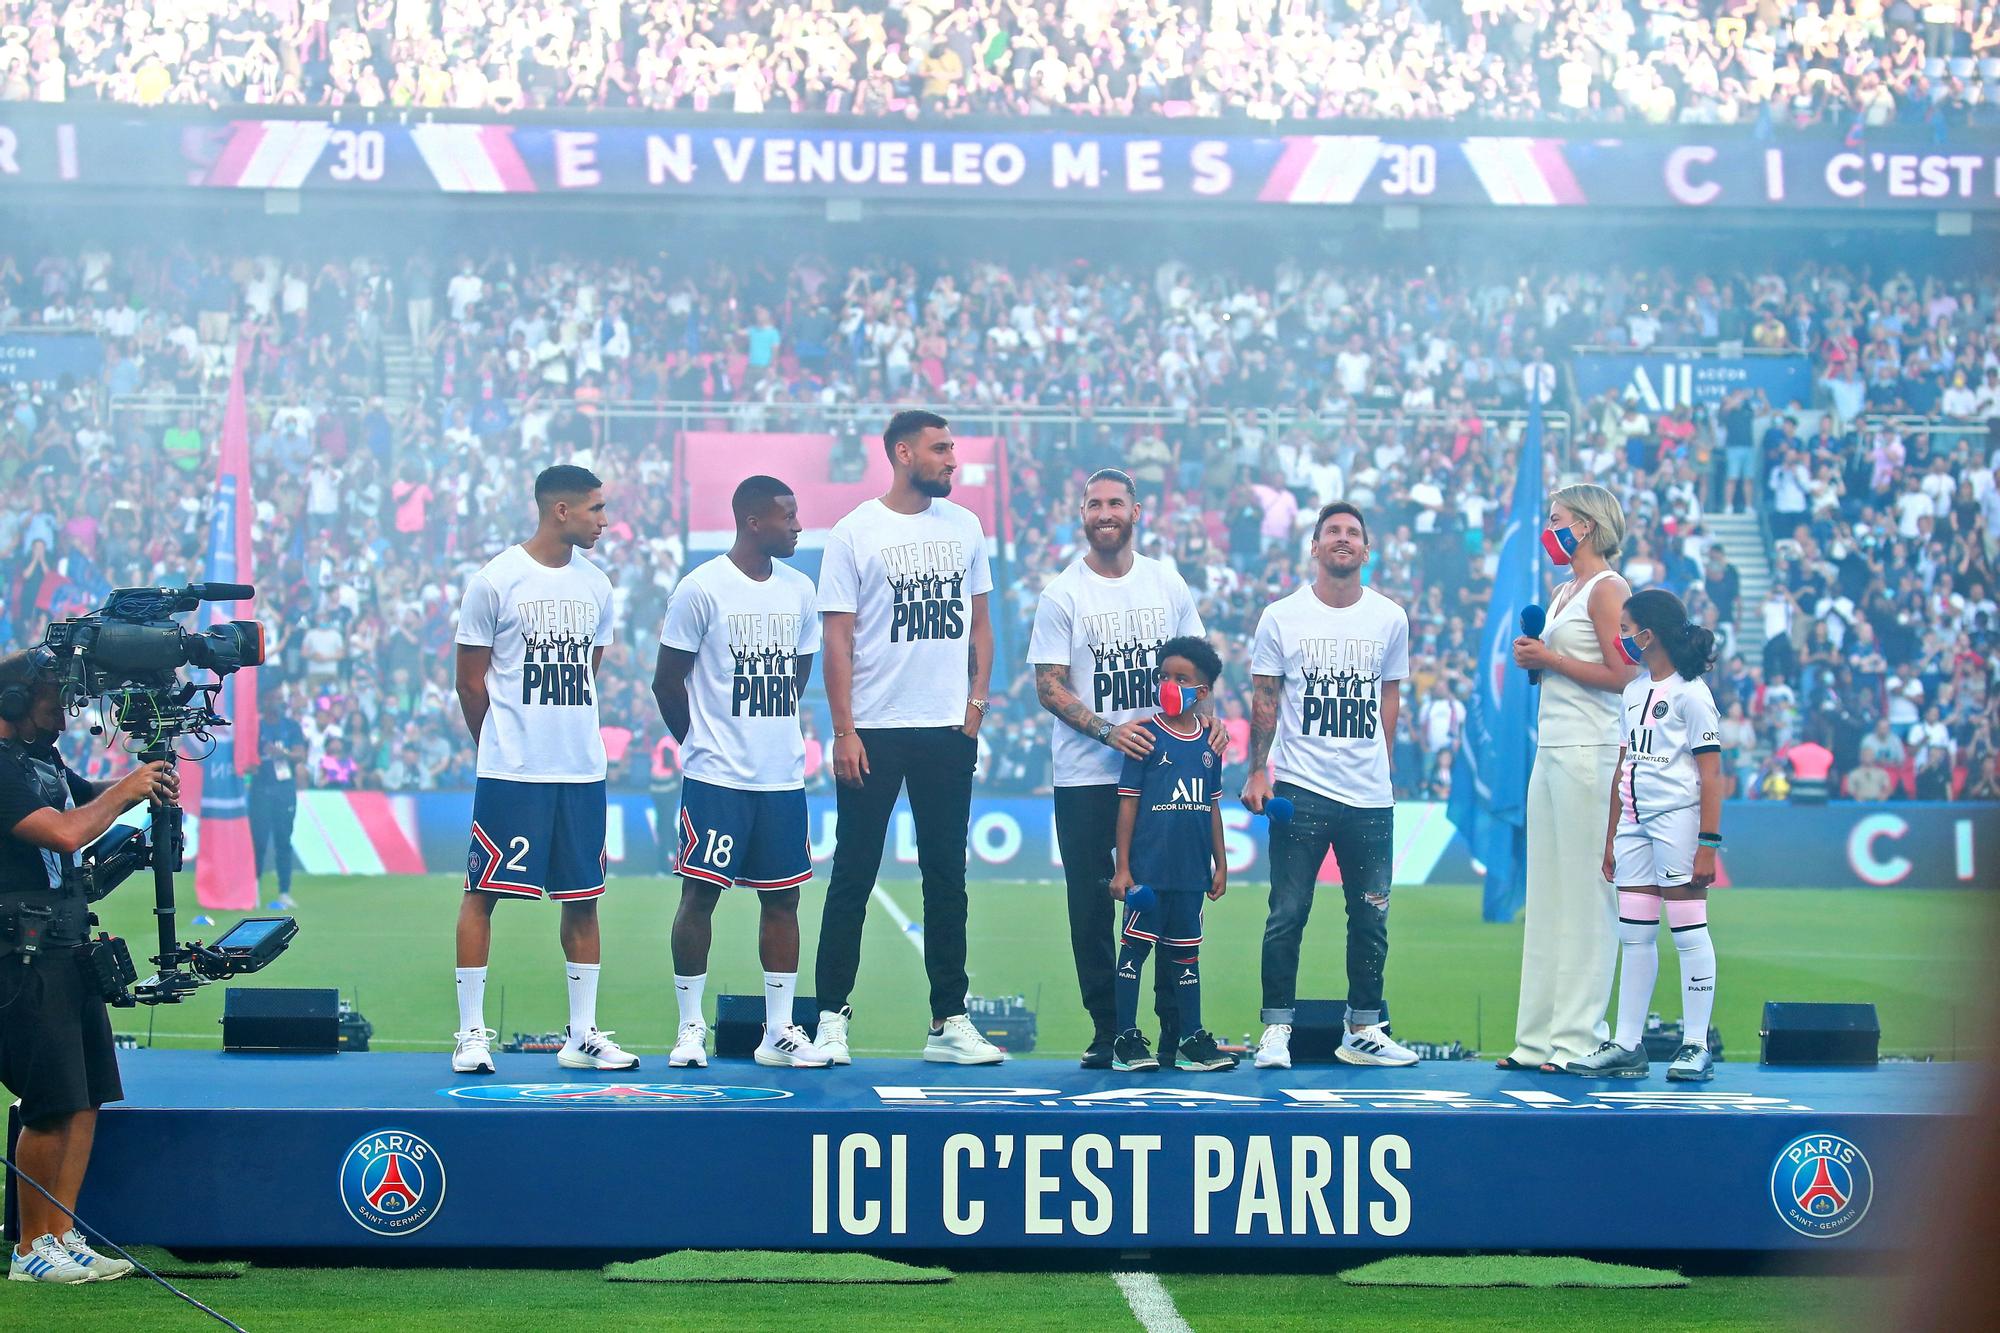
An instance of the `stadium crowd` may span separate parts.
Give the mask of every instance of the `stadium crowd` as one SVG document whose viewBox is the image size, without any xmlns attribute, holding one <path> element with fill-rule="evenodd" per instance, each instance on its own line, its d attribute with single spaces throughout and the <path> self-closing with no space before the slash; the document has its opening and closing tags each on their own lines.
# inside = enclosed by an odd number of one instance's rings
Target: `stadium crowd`
<svg viewBox="0 0 2000 1333">
<path fill-rule="evenodd" d="M 1019 660 L 1039 589 L 1074 553 L 1077 479 L 1105 463 L 1131 469 L 1148 509 L 1143 548 L 1180 566 L 1229 665 L 1224 714 L 1244 734 L 1244 649 L 1258 611 L 1296 578 L 1311 511 L 1334 496 L 1361 504 L 1375 532 L 1371 581 L 1411 609 L 1413 664 L 1397 778 L 1409 794 L 1446 794 L 1499 527 L 1527 395 L 1564 407 L 1548 347 L 1746 344 L 1809 353 L 1817 382 L 1812 402 L 1773 404 L 1740 393 L 1702 410 L 1651 414 L 1619 394 L 1582 404 L 1550 467 L 1611 486 L 1631 519 L 1623 570 L 1633 585 L 1675 589 L 1726 644 L 1717 686 L 1728 766 L 1742 794 L 1780 796 L 1828 750 L 1833 780 L 1856 797 L 1995 797 L 1995 537 L 2000 525 L 2000 281 L 1804 267 L 1695 275 L 1576 266 L 1517 280 L 1409 263 L 1247 270 L 1108 264 L 837 265 L 819 257 L 700 266 L 599 258 L 324 259 L 88 250 L 0 255 L 0 329 L 94 329 L 104 350 L 97 374 L 0 388 L 0 638 L 19 644 L 110 586 L 200 578 L 225 380 L 240 336 L 250 394 L 259 604 L 271 643 L 267 706 L 301 720 L 315 786 L 414 789 L 468 782 L 470 761 L 449 683 L 452 622 L 464 576 L 519 533 L 531 476 L 553 456 L 585 460 L 615 484 L 613 526 L 594 556 L 615 580 L 621 633 L 603 676 L 614 782 L 671 786 L 674 760 L 646 685 L 666 598 L 686 559 L 673 496 L 674 416 L 611 410 L 614 403 L 696 401 L 706 425 L 811 431 L 837 428 L 833 470 L 894 402 L 935 401 L 979 415 L 1011 441 L 1011 544 L 1000 571 L 1001 664 L 984 768 L 996 786 L 1026 791 L 1047 784 L 1047 726 Z M 1705 517 L 1746 505 L 1769 520 L 1775 586 L 1755 607 Z M 392 327 L 428 349 L 429 372 L 406 407 L 389 406 L 383 347 Z M 1872 414 L 1914 408 L 1941 428 Z"/>
<path fill-rule="evenodd" d="M 2000 5 L 1988 0 L 1433 0 L 1421 5 L 1400 0 L 1122 0 L 794 3 L 761 0 L 567 0 L 538 4 L 449 0 L 7 0 L 0 4 L 0 99 L 156 105 L 405 108 L 498 112 L 576 108 L 914 117 L 1178 115 L 1266 119 L 1523 119 L 1780 126 L 1993 123 L 2000 88 Z"/>
</svg>

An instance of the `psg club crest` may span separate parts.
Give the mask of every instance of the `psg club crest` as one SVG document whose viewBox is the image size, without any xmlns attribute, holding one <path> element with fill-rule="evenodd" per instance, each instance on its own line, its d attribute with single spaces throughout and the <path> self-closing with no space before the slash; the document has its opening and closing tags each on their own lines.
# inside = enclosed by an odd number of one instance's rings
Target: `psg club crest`
<svg viewBox="0 0 2000 1333">
<path fill-rule="evenodd" d="M 1772 1203 L 1785 1223 L 1795 1231 L 1812 1238 L 1833 1238 L 1849 1232 L 1861 1222 L 1872 1202 L 1873 1182 L 1870 1164 L 1856 1145 L 1835 1134 L 1811 1134 L 1799 1137 L 1783 1149 L 1774 1164 L 1771 1182 Z"/>
<path fill-rule="evenodd" d="M 1660 700 L 1655 702 L 1652 712 L 1652 715 L 1656 720 L 1665 718 L 1669 710 L 1669 704 L 1664 700 Z"/>
<path fill-rule="evenodd" d="M 445 1169 L 435 1149 L 424 1139 L 407 1131 L 388 1129 L 367 1134 L 353 1144 L 340 1166 L 339 1185 L 342 1201 L 351 1218 L 364 1229 L 381 1236 L 398 1237 L 412 1234 L 433 1219 L 444 1201 L 446 1186 Z"/>
<path fill-rule="evenodd" d="M 724 1106 L 738 1103 L 789 1098 L 789 1091 L 771 1088 L 734 1086 L 638 1083 L 480 1084 L 440 1089 L 445 1096 L 472 1102 L 596 1108 L 611 1106 Z"/>
</svg>

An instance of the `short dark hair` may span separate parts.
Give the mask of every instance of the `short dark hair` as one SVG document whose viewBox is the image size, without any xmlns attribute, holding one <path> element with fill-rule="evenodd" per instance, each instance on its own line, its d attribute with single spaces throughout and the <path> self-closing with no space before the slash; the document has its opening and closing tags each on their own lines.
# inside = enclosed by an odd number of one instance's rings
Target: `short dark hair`
<svg viewBox="0 0 2000 1333">
<path fill-rule="evenodd" d="M 1170 657 L 1184 657 L 1204 678 L 1204 683 L 1211 687 L 1221 678 L 1222 666 L 1218 653 L 1205 637 L 1188 635 L 1172 638 L 1162 643 L 1157 651 L 1156 662 L 1163 664 Z"/>
<path fill-rule="evenodd" d="M 1101 481 L 1113 481 L 1122 484 L 1131 496 L 1136 499 L 1136 488 L 1132 477 L 1124 470 L 1114 467 L 1103 467 L 1090 474 L 1085 481 L 1086 489 L 1092 484 Z"/>
<path fill-rule="evenodd" d="M 558 464 L 547 468 L 538 475 L 535 484 L 535 496 L 538 506 L 545 507 L 554 500 L 563 497 L 584 495 L 601 488 L 604 483 L 594 473 L 585 468 L 570 464 Z"/>
<path fill-rule="evenodd" d="M 759 474 L 745 478 L 734 491 L 731 503 L 733 516 L 739 525 L 760 514 L 779 498 L 795 494 L 789 485 L 771 476 Z"/>
<path fill-rule="evenodd" d="M 1338 514 L 1350 515 L 1358 521 L 1362 529 L 1364 541 L 1369 541 L 1368 529 L 1365 517 L 1356 505 L 1343 500 L 1330 502 L 1320 508 L 1313 529 L 1313 541 L 1317 541 L 1327 519 Z"/>
<path fill-rule="evenodd" d="M 908 409 L 898 412 L 892 417 L 882 435 L 885 453 L 893 463 L 895 449 L 898 444 L 915 436 L 926 429 L 943 429 L 949 426 L 948 420 L 937 414 L 923 409 Z"/>
</svg>

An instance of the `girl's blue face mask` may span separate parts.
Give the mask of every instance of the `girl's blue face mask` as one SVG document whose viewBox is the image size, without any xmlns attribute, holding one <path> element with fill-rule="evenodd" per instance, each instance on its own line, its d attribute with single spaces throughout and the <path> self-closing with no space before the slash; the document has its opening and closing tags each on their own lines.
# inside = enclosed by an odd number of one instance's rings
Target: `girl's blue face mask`
<svg viewBox="0 0 2000 1333">
<path fill-rule="evenodd" d="M 1643 664 L 1643 649 L 1638 642 L 1637 635 L 1621 636 L 1618 642 L 1627 663 L 1634 666 Z M 1648 631 L 1641 630 L 1640 634 Z"/>
</svg>

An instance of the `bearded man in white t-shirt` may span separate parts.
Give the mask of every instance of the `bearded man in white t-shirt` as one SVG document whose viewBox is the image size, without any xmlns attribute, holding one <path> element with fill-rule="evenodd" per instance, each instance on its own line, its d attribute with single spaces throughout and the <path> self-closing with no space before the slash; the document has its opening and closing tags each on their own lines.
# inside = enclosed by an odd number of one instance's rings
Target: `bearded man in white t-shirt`
<svg viewBox="0 0 2000 1333">
<path fill-rule="evenodd" d="M 580 551 L 593 548 L 607 525 L 602 482 L 586 468 L 561 464 L 542 471 L 535 484 L 539 523 L 533 536 L 490 560 L 467 583 L 457 629 L 456 688 L 468 728 L 479 749 L 467 877 L 458 920 L 456 978 L 460 1020 L 452 1064 L 457 1073 L 493 1073 L 492 1030 L 484 1026 L 483 1005 L 494 906 L 502 897 L 555 900 L 561 904 L 560 937 L 566 961 L 570 1022 L 557 1062 L 566 1069 L 632 1070 L 640 1063 L 595 1026 L 600 947 L 596 902 L 605 889 L 606 763 L 597 698 L 598 670 L 613 633 L 611 583 Z"/>
<path fill-rule="evenodd" d="M 1340 871 L 1346 909 L 1347 1021 L 1337 1058 L 1353 1065 L 1409 1065 L 1418 1057 L 1387 1034 L 1381 994 L 1388 950 L 1387 918 L 1393 870 L 1394 797 L 1390 769 L 1399 712 L 1399 682 L 1409 677 L 1408 620 L 1404 609 L 1359 581 L 1371 551 L 1365 519 L 1355 505 L 1337 501 L 1321 508 L 1313 531 L 1314 580 L 1264 609 L 1252 645 L 1253 696 L 1250 774 L 1241 798 L 1252 813 L 1268 813 L 1274 797 L 1290 802 L 1291 814 L 1270 819 L 1271 898 L 1262 951 L 1263 1032 L 1254 1063 L 1258 1068 L 1289 1067 L 1300 950 L 1321 864 L 1330 848 Z"/>
<path fill-rule="evenodd" d="M 972 781 L 994 649 L 987 601 L 992 586 L 984 535 L 976 516 L 947 499 L 958 463 L 949 423 L 933 412 L 897 412 L 882 435 L 894 479 L 886 495 L 864 503 L 834 526 L 823 551 L 818 593 L 837 790 L 836 844 L 817 951 L 815 985 L 822 1008 L 814 1045 L 835 1064 L 849 1064 L 849 997 L 858 971 L 866 907 L 874 890 L 894 805 L 907 782 L 922 881 L 924 952 L 932 1022 L 922 1058 L 943 1063 L 996 1064 L 1005 1058 L 966 1017 L 966 855 Z"/>
</svg>

